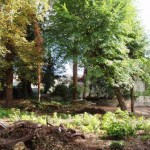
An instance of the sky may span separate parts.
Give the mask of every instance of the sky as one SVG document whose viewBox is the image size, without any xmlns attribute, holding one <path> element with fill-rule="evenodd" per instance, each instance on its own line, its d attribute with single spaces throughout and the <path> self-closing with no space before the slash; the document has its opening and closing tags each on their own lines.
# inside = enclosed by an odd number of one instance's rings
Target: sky
<svg viewBox="0 0 150 150">
<path fill-rule="evenodd" d="M 137 3 L 136 4 L 138 9 L 138 13 L 141 20 L 141 22 L 143 26 L 144 27 L 147 34 L 150 35 L 150 0 L 137 0 Z"/>
</svg>

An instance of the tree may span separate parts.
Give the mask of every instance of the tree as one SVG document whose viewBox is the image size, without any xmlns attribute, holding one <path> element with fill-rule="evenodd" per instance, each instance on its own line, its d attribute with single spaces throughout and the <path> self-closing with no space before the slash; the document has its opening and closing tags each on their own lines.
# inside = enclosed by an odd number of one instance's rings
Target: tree
<svg viewBox="0 0 150 150">
<path fill-rule="evenodd" d="M 53 57 L 51 56 L 51 52 L 48 51 L 46 55 L 44 60 L 44 64 L 42 68 L 43 77 L 42 78 L 42 82 L 44 85 L 44 94 L 46 94 L 49 90 L 52 86 L 53 88 L 54 82 L 55 84 L 54 79 L 56 78 L 55 71 L 56 70 L 55 67 L 55 63 Z"/>
<path fill-rule="evenodd" d="M 1 29 L 0 27 L 0 32 L 1 46 L 0 44 L 2 54 L 0 58 L 1 61 L 4 62 L 5 66 L 3 64 L 3 71 L 5 72 L 6 82 L 6 103 L 7 107 L 13 98 L 12 85 L 13 87 L 13 76 L 14 68 L 17 58 L 19 58 L 25 62 L 29 62 L 28 63 L 32 60 L 32 62 L 36 52 L 34 41 L 29 41 L 26 39 L 27 27 L 28 25 L 33 24 L 33 22 L 42 17 L 41 13 L 39 11 L 39 6 L 41 6 L 40 9 L 41 12 L 44 7 L 45 0 L 38 2 L 36 0 L 30 1 L 24 0 L 26 1 L 14 0 L 10 0 L 6 1 L 1 1 L 0 4 L 0 23 L 2 27 Z M 36 60 L 38 60 L 37 57 Z"/>
<path fill-rule="evenodd" d="M 59 44 L 65 49 L 65 53 L 72 57 L 74 53 L 76 56 L 81 57 L 83 62 L 88 69 L 89 74 L 95 78 L 102 77 L 113 87 L 115 92 L 118 99 L 119 104 L 122 110 L 127 110 L 126 106 L 122 96 L 124 89 L 130 89 L 134 81 L 132 76 L 136 75 L 140 76 L 142 71 L 140 63 L 142 63 L 142 59 L 131 59 L 128 55 L 137 53 L 127 46 L 131 44 L 134 38 L 129 35 L 136 34 L 135 27 L 137 28 L 140 26 L 136 19 L 136 10 L 132 3 L 132 0 L 107 0 L 103 1 L 95 0 L 93 1 L 89 0 L 85 0 L 81 1 L 77 0 L 75 4 L 72 0 L 69 1 L 65 0 L 58 0 L 54 6 L 54 13 L 51 18 L 53 18 L 51 26 L 56 35 L 54 38 L 55 43 Z M 142 47 L 136 50 L 142 52 L 143 46 Z M 142 32 L 140 32 L 140 36 L 142 37 Z M 134 44 L 137 40 L 136 38 Z"/>
<path fill-rule="evenodd" d="M 52 43 L 52 48 L 53 46 L 56 50 L 56 46 L 60 51 L 59 50 L 59 55 L 61 55 L 67 60 L 72 60 L 73 62 L 73 100 L 77 100 L 77 71 L 79 58 L 81 53 L 80 51 L 80 47 L 79 40 L 76 36 L 74 32 L 73 34 L 71 33 L 77 29 L 74 25 L 76 24 L 76 19 L 78 18 L 73 18 L 73 17 L 68 15 L 64 10 L 65 9 L 64 5 L 62 8 L 62 3 L 63 5 L 65 1 L 56 1 L 58 2 L 54 3 L 54 9 L 53 11 L 48 14 L 50 14 L 50 18 L 48 21 L 48 23 L 50 19 L 50 25 L 49 23 L 47 29 L 49 34 L 48 36 L 50 40 L 50 43 Z M 70 11 L 72 8 L 72 1 L 71 3 L 69 2 Z"/>
<path fill-rule="evenodd" d="M 128 57 L 133 61 L 135 61 L 131 63 L 134 64 L 133 68 L 133 72 L 130 74 L 132 78 L 133 82 L 131 85 L 130 90 L 131 106 L 131 112 L 134 112 L 134 106 L 135 96 L 135 92 L 134 85 L 136 80 L 143 80 L 145 75 L 145 71 L 144 68 L 146 60 L 145 55 L 144 57 L 145 53 L 146 47 L 148 43 L 147 38 L 143 35 L 144 32 L 141 26 L 138 25 L 140 24 L 139 22 L 135 22 L 133 25 L 133 32 L 128 35 L 131 41 L 127 42 L 127 46 L 129 50 L 129 52 Z"/>
<path fill-rule="evenodd" d="M 19 98 L 23 98 L 25 99 L 33 96 L 33 90 L 32 92 L 31 84 L 32 84 L 36 85 L 37 81 L 37 66 L 34 64 L 32 63 L 28 64 L 30 63 L 25 63 L 25 62 L 19 59 L 18 59 L 16 63 L 15 64 L 15 73 L 18 77 L 19 82 L 20 81 L 19 85 L 17 85 L 19 94 L 18 95 Z"/>
<path fill-rule="evenodd" d="M 33 96 L 33 92 L 31 87 L 31 83 L 34 84 L 36 84 L 37 80 L 36 81 L 37 77 L 37 72 L 36 74 L 37 66 L 35 64 L 35 59 L 31 58 L 34 57 L 33 54 L 29 53 L 31 54 L 29 54 L 30 58 L 28 58 L 28 61 L 24 62 L 21 58 L 17 57 L 15 64 L 15 73 L 18 77 L 18 79 L 20 82 L 18 86 L 17 85 L 18 89 L 19 95 L 18 93 L 18 98 L 23 98 L 25 99 Z M 35 38 L 34 29 L 33 25 L 27 25 L 26 38 L 28 42 L 33 42 Z M 30 61 L 29 59 L 31 59 Z"/>
</svg>

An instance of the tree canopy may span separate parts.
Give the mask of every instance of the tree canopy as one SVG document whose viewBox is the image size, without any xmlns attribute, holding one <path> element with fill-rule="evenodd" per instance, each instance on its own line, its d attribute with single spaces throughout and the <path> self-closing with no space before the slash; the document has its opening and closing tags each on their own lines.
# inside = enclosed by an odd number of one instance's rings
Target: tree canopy
<svg viewBox="0 0 150 150">
<path fill-rule="evenodd" d="M 24 65 L 25 65 L 31 68 L 34 63 L 34 66 L 37 62 L 41 60 L 37 50 L 36 49 L 36 38 L 32 40 L 28 40 L 27 35 L 29 33 L 27 29 L 29 25 L 30 26 L 34 26 L 36 22 L 42 20 L 44 14 L 43 14 L 46 9 L 47 5 L 46 4 L 46 0 L 39 1 L 35 0 L 30 1 L 26 0 L 25 1 L 15 0 L 6 0 L 8 1 L 3 0 L 5 1 L 0 1 L 0 37 L 1 43 L 0 47 L 1 49 L 0 62 L 2 62 L 0 69 L 5 72 L 6 86 L 6 98 L 9 102 L 12 98 L 12 92 L 13 72 L 15 72 L 16 62 L 18 66 L 19 65 L 23 65 L 18 63 L 23 61 Z M 35 57 L 33 56 L 38 55 Z"/>
<path fill-rule="evenodd" d="M 126 89 L 130 89 L 133 85 L 133 83 L 136 77 L 141 77 L 143 73 L 142 67 L 144 56 L 144 48 L 145 44 L 144 35 L 140 23 L 137 19 L 137 12 L 132 0 L 107 0 L 103 1 L 95 0 L 94 1 L 88 0 L 79 1 L 79 0 L 75 3 L 72 1 L 62 0 L 58 0 L 54 5 L 53 12 L 50 13 L 50 20 L 51 22 L 49 26 L 50 32 L 51 32 L 50 37 L 55 45 L 59 45 L 69 57 L 72 57 L 74 53 L 77 55 L 88 68 L 90 75 L 94 77 L 103 77 L 108 83 L 114 87 Z"/>
</svg>

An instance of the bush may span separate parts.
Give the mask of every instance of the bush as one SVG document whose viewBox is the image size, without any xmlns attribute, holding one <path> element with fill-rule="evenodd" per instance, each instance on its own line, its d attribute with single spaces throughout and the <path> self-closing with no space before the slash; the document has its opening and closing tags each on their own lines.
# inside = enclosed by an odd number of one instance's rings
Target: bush
<svg viewBox="0 0 150 150">
<path fill-rule="evenodd" d="M 111 125 L 109 130 L 107 130 L 108 135 L 111 137 L 113 137 L 117 139 L 118 138 L 122 138 L 126 136 L 134 135 L 134 130 L 132 126 L 128 123 L 127 123 L 124 121 L 116 121 L 118 122 L 113 122 Z"/>
<path fill-rule="evenodd" d="M 59 96 L 63 98 L 65 101 L 67 99 L 68 95 L 68 91 L 69 91 L 67 86 L 66 85 L 62 83 L 62 84 L 57 85 L 55 88 L 54 92 L 51 94 L 54 96 Z"/>
<path fill-rule="evenodd" d="M 131 136 L 135 134 L 135 126 L 131 123 L 132 121 L 130 120 L 132 120 L 128 113 L 128 112 L 119 110 L 117 111 L 116 112 L 116 113 L 109 112 L 104 115 L 103 117 L 102 124 L 102 128 L 107 131 L 108 136 L 116 139 L 120 139 L 125 137 L 126 136 Z"/>
<path fill-rule="evenodd" d="M 141 117 L 137 120 L 136 121 L 136 130 L 143 130 L 146 134 L 150 134 L 150 120 L 147 119 L 146 121 L 143 117 Z"/>
<path fill-rule="evenodd" d="M 71 83 L 68 88 L 64 83 L 62 83 L 58 85 L 55 87 L 54 93 L 53 91 L 52 96 L 57 96 L 61 97 L 64 101 L 70 101 L 72 99 L 73 91 L 73 84 Z M 83 91 L 83 89 L 81 85 L 78 85 L 78 89 L 77 87 L 78 91 L 77 90 L 78 99 L 80 95 L 81 95 Z"/>
<path fill-rule="evenodd" d="M 9 117 L 10 111 L 6 111 L 6 110 L 0 107 L 0 118 L 2 118 Z"/>
<path fill-rule="evenodd" d="M 150 135 L 142 135 L 141 138 L 142 141 L 146 141 L 150 140 Z"/>
<path fill-rule="evenodd" d="M 110 150 L 123 150 L 124 146 L 124 142 L 122 141 L 115 141 L 117 142 L 112 142 L 110 145 Z"/>
</svg>

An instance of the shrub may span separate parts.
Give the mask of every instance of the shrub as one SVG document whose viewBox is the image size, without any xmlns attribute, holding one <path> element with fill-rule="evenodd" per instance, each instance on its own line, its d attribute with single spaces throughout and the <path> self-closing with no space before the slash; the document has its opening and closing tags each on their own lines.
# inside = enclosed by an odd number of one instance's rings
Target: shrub
<svg viewBox="0 0 150 150">
<path fill-rule="evenodd" d="M 141 138 L 142 141 L 146 141 L 150 140 L 150 135 L 142 135 Z"/>
<path fill-rule="evenodd" d="M 59 96 L 63 98 L 65 101 L 67 99 L 68 95 L 68 87 L 64 84 L 63 83 L 58 85 L 55 87 L 54 93 L 53 91 L 52 95 L 55 96 Z"/>
<path fill-rule="evenodd" d="M 122 138 L 126 136 L 129 136 L 134 135 L 135 131 L 135 127 L 131 122 L 132 119 L 130 117 L 128 113 L 129 112 L 124 112 L 120 110 L 117 110 L 116 113 L 109 112 L 104 115 L 103 117 L 102 124 L 102 128 L 107 131 L 108 136 L 113 138 L 118 139 Z"/>
<path fill-rule="evenodd" d="M 124 142 L 122 141 L 115 141 L 114 143 L 113 141 L 110 145 L 110 150 L 123 150 L 124 146 Z"/>
<path fill-rule="evenodd" d="M 116 121 L 118 122 L 113 122 L 111 125 L 109 130 L 107 130 L 108 135 L 111 137 L 118 138 L 122 138 L 126 136 L 134 135 L 134 130 L 132 126 L 128 123 L 124 121 Z"/>
<path fill-rule="evenodd" d="M 10 117 L 9 116 L 10 111 L 8 111 L 2 108 L 0 108 L 0 118 Z"/>
<path fill-rule="evenodd" d="M 140 119 L 139 117 L 137 121 L 136 119 L 136 130 L 143 130 L 146 134 L 150 134 L 150 120 L 147 119 L 146 121 L 143 117 L 140 117 Z"/>
</svg>

